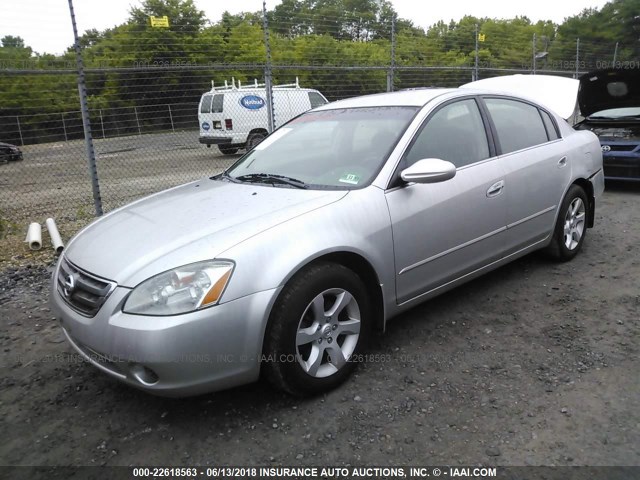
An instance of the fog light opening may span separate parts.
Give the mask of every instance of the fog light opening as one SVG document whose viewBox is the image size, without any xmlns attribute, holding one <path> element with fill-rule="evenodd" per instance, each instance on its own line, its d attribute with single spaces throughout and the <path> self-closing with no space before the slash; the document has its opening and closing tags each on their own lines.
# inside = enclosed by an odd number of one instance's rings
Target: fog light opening
<svg viewBox="0 0 640 480">
<path fill-rule="evenodd" d="M 153 385 L 158 382 L 159 377 L 153 370 L 147 367 L 140 364 L 132 364 L 129 369 L 131 376 L 141 383 L 145 385 L 149 386 Z"/>
</svg>

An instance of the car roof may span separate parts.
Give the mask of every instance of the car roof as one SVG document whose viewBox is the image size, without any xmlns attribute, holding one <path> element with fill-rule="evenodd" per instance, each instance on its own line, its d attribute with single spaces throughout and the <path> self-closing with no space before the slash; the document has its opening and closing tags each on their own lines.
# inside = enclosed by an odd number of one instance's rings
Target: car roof
<svg viewBox="0 0 640 480">
<path fill-rule="evenodd" d="M 314 111 L 342 108 L 375 107 L 386 106 L 413 106 L 422 107 L 437 96 L 458 91 L 458 89 L 434 88 L 424 88 L 426 89 L 404 90 L 396 92 L 374 94 L 355 97 L 330 103 L 315 109 Z"/>
</svg>

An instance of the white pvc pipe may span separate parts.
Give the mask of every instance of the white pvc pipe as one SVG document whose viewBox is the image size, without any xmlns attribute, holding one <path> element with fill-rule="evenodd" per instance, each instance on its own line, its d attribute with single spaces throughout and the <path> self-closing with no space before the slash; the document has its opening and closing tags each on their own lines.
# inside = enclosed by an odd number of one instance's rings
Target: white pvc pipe
<svg viewBox="0 0 640 480">
<path fill-rule="evenodd" d="M 42 241 L 41 226 L 39 223 L 34 222 L 29 225 L 27 234 L 25 242 L 29 244 L 29 248 L 32 250 L 37 250 L 41 249 L 42 245 Z"/>
<path fill-rule="evenodd" d="M 60 254 L 64 248 L 64 244 L 62 241 L 60 234 L 58 230 L 54 218 L 47 218 L 45 223 L 48 230 L 51 242 L 56 254 Z"/>
</svg>

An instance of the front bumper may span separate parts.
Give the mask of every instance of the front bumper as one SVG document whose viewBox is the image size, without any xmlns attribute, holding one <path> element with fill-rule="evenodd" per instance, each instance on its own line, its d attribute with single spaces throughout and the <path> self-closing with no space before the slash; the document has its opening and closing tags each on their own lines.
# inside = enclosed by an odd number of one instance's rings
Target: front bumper
<svg viewBox="0 0 640 480">
<path fill-rule="evenodd" d="M 112 377 L 132 386 L 157 395 L 179 397 L 221 390 L 255 381 L 259 377 L 263 337 L 270 309 L 280 289 L 260 292 L 193 313 L 167 317 L 140 316 L 123 313 L 122 306 L 131 289 L 116 287 L 95 317 L 89 318 L 71 309 L 61 296 L 54 283 L 51 294 L 52 309 L 71 345 L 87 361 Z"/>
<path fill-rule="evenodd" d="M 603 155 L 603 166 L 605 179 L 611 180 L 640 181 L 640 154 L 636 153 L 632 155 L 624 153 L 616 152 L 616 154 Z"/>
</svg>

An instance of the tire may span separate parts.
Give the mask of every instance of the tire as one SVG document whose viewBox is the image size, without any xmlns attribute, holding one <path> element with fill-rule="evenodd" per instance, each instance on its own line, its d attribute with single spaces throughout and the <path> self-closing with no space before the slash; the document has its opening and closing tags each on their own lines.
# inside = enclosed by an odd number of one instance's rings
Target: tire
<svg viewBox="0 0 640 480">
<path fill-rule="evenodd" d="M 354 272 L 339 264 L 324 262 L 315 264 L 299 273 L 288 282 L 272 310 L 265 338 L 263 371 L 272 385 L 296 396 L 308 396 L 331 390 L 339 385 L 349 377 L 367 344 L 371 328 L 371 318 L 369 296 L 360 278 Z"/>
<path fill-rule="evenodd" d="M 218 145 L 218 148 L 222 154 L 228 155 L 232 155 L 237 153 L 239 149 L 240 148 L 234 145 Z"/>
<path fill-rule="evenodd" d="M 256 147 L 256 146 L 266 138 L 266 134 L 259 132 L 249 135 L 246 145 L 246 150 L 249 151 Z"/>
<path fill-rule="evenodd" d="M 547 250 L 550 255 L 557 260 L 562 261 L 568 261 L 575 257 L 581 248 L 587 233 L 587 223 L 589 203 L 585 191 L 579 186 L 574 184 L 569 189 L 562 202 L 551 243 Z"/>
</svg>

